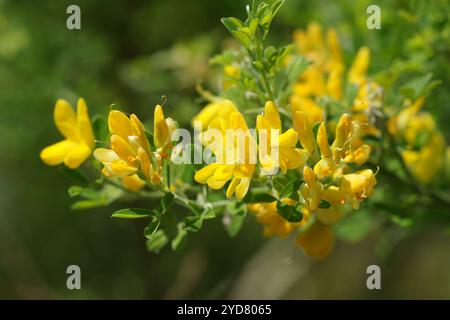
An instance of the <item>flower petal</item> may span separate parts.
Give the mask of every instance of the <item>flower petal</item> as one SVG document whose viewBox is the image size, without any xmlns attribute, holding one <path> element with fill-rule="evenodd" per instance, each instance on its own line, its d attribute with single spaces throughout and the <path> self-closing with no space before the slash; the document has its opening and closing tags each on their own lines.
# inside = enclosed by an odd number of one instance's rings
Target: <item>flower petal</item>
<svg viewBox="0 0 450 320">
<path fill-rule="evenodd" d="M 121 137 L 127 141 L 128 137 L 133 135 L 129 118 L 122 112 L 117 110 L 112 110 L 109 114 L 108 121 L 109 129 L 111 134 L 115 134 Z"/>
<path fill-rule="evenodd" d="M 84 143 L 80 143 L 80 144 L 75 145 L 69 152 L 64 159 L 64 162 L 66 166 L 72 169 L 78 168 L 91 154 L 92 150 L 85 144 Z"/>
<path fill-rule="evenodd" d="M 42 150 L 40 156 L 41 160 L 48 165 L 54 166 L 63 163 L 64 159 L 67 155 L 76 145 L 75 143 L 69 140 L 64 140 L 47 147 Z"/>
<path fill-rule="evenodd" d="M 92 128 L 91 122 L 89 117 L 88 112 L 87 106 L 85 101 L 83 98 L 79 98 L 77 105 L 77 126 L 81 140 L 90 148 L 94 148 L 95 139 Z"/>
<path fill-rule="evenodd" d="M 97 148 L 94 152 L 93 154 L 96 159 L 101 162 L 109 162 L 116 161 L 120 159 L 118 155 L 113 150 L 104 148 Z"/>
<path fill-rule="evenodd" d="M 77 118 L 75 113 L 71 105 L 67 101 L 63 99 L 58 99 L 55 105 L 54 114 L 54 122 L 58 129 L 64 137 L 70 140 L 75 141 L 79 141 L 79 137 L 77 127 Z"/>
</svg>

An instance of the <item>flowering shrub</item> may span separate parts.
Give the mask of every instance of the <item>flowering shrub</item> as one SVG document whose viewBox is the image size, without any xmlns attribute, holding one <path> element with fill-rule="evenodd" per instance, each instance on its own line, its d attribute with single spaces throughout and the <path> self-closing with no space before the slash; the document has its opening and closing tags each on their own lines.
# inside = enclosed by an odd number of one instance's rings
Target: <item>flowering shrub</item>
<svg viewBox="0 0 450 320">
<path fill-rule="evenodd" d="M 266 45 L 271 22 L 283 1 L 276 1 L 271 5 L 262 3 L 255 7 L 248 7 L 245 22 L 233 17 L 221 19 L 225 26 L 240 45 L 240 49 L 228 50 L 212 58 L 210 62 L 223 70 L 222 90 L 215 95 L 200 89 L 201 93 L 209 102 L 192 121 L 193 136 L 164 114 L 165 100 L 154 108 L 154 125 L 151 133 L 137 117 L 112 108 L 107 120 L 100 116 L 89 118 L 86 103 L 79 98 L 76 115 L 68 101 L 58 99 L 54 112 L 55 125 L 66 139 L 42 150 L 41 157 L 47 165 L 63 165 L 65 172 L 78 183 L 69 189 L 70 196 L 83 198 L 72 205 L 74 210 L 106 205 L 122 199 L 161 199 L 158 208 L 127 208 L 113 212 L 113 218 L 145 219 L 149 221 L 144 231 L 148 249 L 157 252 L 169 243 L 174 250 L 181 250 L 189 232 L 198 232 L 206 220 L 222 217 L 227 231 L 232 236 L 236 235 L 249 211 L 263 225 L 263 235 L 283 237 L 295 234 L 295 244 L 311 257 L 322 258 L 330 253 L 335 242 L 333 229 L 345 218 L 358 213 L 359 206 L 388 207 L 397 200 L 382 196 L 393 186 L 407 190 L 408 205 L 425 207 L 432 201 L 448 207 L 450 200 L 434 181 L 445 170 L 449 149 L 431 114 L 422 110 L 426 95 L 434 84 L 429 78 L 414 87 L 417 94 L 415 101 L 404 99 L 404 108 L 394 108 L 385 100 L 383 87 L 368 75 L 370 49 L 361 47 L 349 67 L 345 65 L 337 31 L 331 28 L 324 33 L 318 23 L 310 23 L 306 30 L 296 30 L 292 44 L 278 48 Z M 404 226 L 422 223 L 424 217 L 407 214 L 407 206 L 391 214 L 392 220 Z M 171 209 L 172 203 L 185 208 L 185 215 Z"/>
</svg>

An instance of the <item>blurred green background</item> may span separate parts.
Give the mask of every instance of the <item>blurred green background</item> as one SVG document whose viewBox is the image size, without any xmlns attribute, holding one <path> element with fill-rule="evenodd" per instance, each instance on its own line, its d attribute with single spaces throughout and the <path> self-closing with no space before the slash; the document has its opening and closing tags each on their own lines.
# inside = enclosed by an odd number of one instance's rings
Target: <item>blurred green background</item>
<svg viewBox="0 0 450 320">
<path fill-rule="evenodd" d="M 74 104 L 78 95 L 85 98 L 92 114 L 107 114 L 111 103 L 136 114 L 150 125 L 154 105 L 167 95 L 166 114 L 187 127 L 190 119 L 203 105 L 194 87 L 200 81 L 207 89 L 216 90 L 219 83 L 208 63 L 209 57 L 228 45 L 229 38 L 219 19 L 224 16 L 243 17 L 246 1 L 227 0 L 105 1 L 95 0 L 61 1 L 0 0 L 0 269 L 0 299 L 98 298 L 103 299 L 226 298 L 286 298 L 290 299 L 309 298 L 450 298 L 450 237 L 431 226 L 405 239 L 392 230 L 389 240 L 397 244 L 379 254 L 386 237 L 377 227 L 358 243 L 339 242 L 329 258 L 319 262 L 312 261 L 295 250 L 291 240 L 263 239 L 260 225 L 250 216 L 237 238 L 229 238 L 218 218 L 210 223 L 199 233 L 190 236 L 187 249 L 180 255 L 166 249 L 158 255 L 147 252 L 142 232 L 144 225 L 138 222 L 109 219 L 112 209 L 124 207 L 119 203 L 111 207 L 77 212 L 69 211 L 71 200 L 65 190 L 71 185 L 60 172 L 40 162 L 39 153 L 42 148 L 61 139 L 51 119 L 56 98 L 65 98 Z M 382 30 L 368 30 L 365 26 L 369 1 L 288 1 L 274 22 L 270 40 L 276 44 L 291 42 L 293 30 L 315 20 L 338 29 L 348 64 L 358 47 L 365 44 L 372 50 L 371 73 L 378 73 L 404 61 L 416 62 L 403 77 L 430 72 L 443 83 L 427 101 L 427 109 L 435 115 L 440 126 L 449 142 L 450 25 L 448 1 L 375 1 L 382 9 Z M 382 291 L 369 291 L 366 287 L 366 267 L 371 264 L 380 264 L 382 272 Z M 82 272 L 82 291 L 66 289 L 66 267 L 72 264 L 80 265 Z M 66 27 L 66 7 L 71 4 L 80 5 L 82 30 L 69 31 Z"/>
</svg>

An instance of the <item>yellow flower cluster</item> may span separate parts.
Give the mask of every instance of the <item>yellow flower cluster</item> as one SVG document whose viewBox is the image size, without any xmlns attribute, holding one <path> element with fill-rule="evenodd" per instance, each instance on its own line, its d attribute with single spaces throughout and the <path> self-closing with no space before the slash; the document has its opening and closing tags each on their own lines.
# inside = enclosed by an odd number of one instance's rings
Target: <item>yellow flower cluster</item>
<svg viewBox="0 0 450 320">
<path fill-rule="evenodd" d="M 108 124 L 110 135 L 110 149 L 104 148 L 97 148 L 93 153 L 94 157 L 103 164 L 102 174 L 107 177 L 117 177 L 122 179 L 124 187 L 131 191 L 138 191 L 148 182 L 154 184 L 160 184 L 162 180 L 162 160 L 168 157 L 168 152 L 172 148 L 171 135 L 176 126 L 174 120 L 164 117 L 162 106 L 156 105 L 154 115 L 154 143 L 156 150 L 152 151 L 143 125 L 136 115 L 132 114 L 129 117 L 121 111 L 113 110 L 109 113 Z M 66 139 L 42 150 L 41 158 L 47 165 L 57 165 L 63 163 L 71 169 L 77 168 L 90 157 L 94 148 L 95 142 L 90 119 L 88 115 L 87 106 L 81 97 L 78 101 L 77 116 L 68 102 L 64 100 L 58 100 L 55 106 L 54 119 L 56 126 Z"/>
<path fill-rule="evenodd" d="M 356 121 L 351 121 L 348 114 L 342 115 L 336 127 L 335 138 L 331 146 L 328 142 L 328 137 L 325 121 L 320 124 L 316 137 L 314 137 L 312 125 L 302 111 L 296 111 L 294 118 L 294 126 L 298 133 L 303 150 L 309 155 L 307 165 L 303 166 L 302 172 L 304 181 L 299 190 L 299 202 L 303 217 L 302 223 L 289 223 L 278 215 L 275 203 L 250 205 L 249 209 L 257 215 L 259 221 L 265 225 L 264 234 L 268 236 L 276 235 L 282 237 L 301 227 L 296 243 L 305 250 L 308 255 L 318 258 L 326 256 L 332 249 L 334 241 L 331 225 L 337 222 L 342 216 L 342 207 L 346 204 L 357 210 L 361 201 L 372 195 L 376 180 L 374 172 L 370 169 L 352 171 L 350 164 L 354 166 L 362 165 L 368 160 L 370 153 L 370 147 L 359 140 L 360 130 L 360 123 Z"/>
<path fill-rule="evenodd" d="M 323 121 L 323 108 L 317 104 L 317 97 L 327 96 L 337 101 L 343 102 L 343 94 L 345 82 L 344 77 L 345 66 L 342 57 L 341 48 L 336 29 L 328 28 L 325 42 L 321 26 L 314 22 L 309 24 L 307 30 L 297 30 L 294 34 L 294 41 L 298 53 L 306 57 L 311 63 L 294 86 L 290 101 L 292 112 L 300 111 L 304 112 L 312 123 Z M 347 73 L 347 86 L 356 86 L 357 94 L 351 106 L 351 112 L 352 120 L 357 120 L 365 125 L 360 129 L 363 136 L 367 134 L 378 135 L 379 131 L 375 127 L 371 118 L 381 107 L 382 87 L 367 78 L 367 73 L 370 62 L 370 50 L 366 47 L 360 47 L 353 62 Z"/>
<path fill-rule="evenodd" d="M 360 139 L 361 131 L 361 123 L 351 120 L 350 114 L 343 114 L 337 123 L 333 143 L 329 144 L 329 137 L 326 123 L 322 121 L 315 137 L 313 128 L 315 124 L 305 112 L 296 110 L 293 114 L 293 127 L 282 133 L 282 124 L 278 108 L 273 102 L 269 101 L 265 105 L 263 113 L 257 116 L 256 128 L 260 133 L 265 132 L 267 139 L 262 139 L 260 134 L 258 148 L 259 152 L 258 163 L 261 168 L 270 172 L 276 166 L 270 153 L 263 155 L 260 149 L 271 150 L 276 146 L 278 153 L 277 163 L 284 174 L 289 169 L 299 169 L 303 174 L 304 183 L 299 190 L 299 206 L 304 218 L 300 223 L 290 223 L 278 214 L 276 201 L 272 203 L 258 203 L 249 205 L 249 210 L 256 214 L 258 221 L 264 225 L 264 235 L 269 236 L 277 235 L 283 237 L 295 230 L 302 229 L 296 243 L 310 255 L 319 258 L 328 254 L 333 247 L 334 239 L 330 226 L 340 219 L 342 206 L 346 204 L 356 209 L 361 201 L 372 194 L 376 181 L 374 172 L 369 169 L 353 171 L 352 167 L 363 165 L 370 156 L 371 148 Z M 257 166 L 250 162 L 251 145 L 256 146 L 256 141 L 250 134 L 246 121 L 231 100 L 220 100 L 207 105 L 194 119 L 194 126 L 202 129 L 201 142 L 217 156 L 215 161 L 195 173 L 195 180 L 214 189 L 220 189 L 230 180 L 225 196 L 230 197 L 235 194 L 238 199 L 242 199 L 248 191 L 252 178 L 257 171 Z M 232 140 L 226 140 L 226 129 L 239 130 L 246 139 L 244 153 L 235 152 L 236 157 L 224 162 L 223 156 L 229 154 L 230 149 L 237 148 L 237 136 Z M 216 137 L 211 130 L 220 132 L 225 143 L 217 144 Z M 278 131 L 277 141 L 272 141 L 271 130 Z M 281 199 L 288 204 L 296 203 L 291 199 Z"/>
<path fill-rule="evenodd" d="M 401 152 L 402 157 L 405 164 L 413 176 L 418 180 L 424 183 L 429 183 L 444 168 L 446 153 L 446 142 L 443 135 L 438 129 L 434 119 L 430 113 L 420 110 L 426 100 L 422 97 L 414 102 L 408 101 L 407 106 L 400 111 L 397 115 L 389 119 L 388 126 L 389 132 L 395 137 L 399 138 L 406 144 L 406 148 Z"/>
</svg>

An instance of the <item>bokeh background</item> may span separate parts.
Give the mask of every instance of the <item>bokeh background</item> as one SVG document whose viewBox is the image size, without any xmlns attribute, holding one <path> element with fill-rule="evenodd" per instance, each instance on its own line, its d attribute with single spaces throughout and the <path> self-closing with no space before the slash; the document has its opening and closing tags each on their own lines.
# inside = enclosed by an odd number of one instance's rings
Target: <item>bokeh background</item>
<svg viewBox="0 0 450 320">
<path fill-rule="evenodd" d="M 44 165 L 39 158 L 40 149 L 60 139 L 52 121 L 53 106 L 57 98 L 65 98 L 74 103 L 79 95 L 86 99 L 91 113 L 107 114 L 111 102 L 138 115 L 150 125 L 153 107 L 165 94 L 168 98 L 165 109 L 168 116 L 178 119 L 181 125 L 188 126 L 189 120 L 203 105 L 194 88 L 199 82 L 212 91 L 219 85 L 207 59 L 229 44 L 230 39 L 219 19 L 224 16 L 243 17 L 246 1 L 227 0 L 105 1 L 96 0 L 60 1 L 0 0 L 0 299 L 91 299 L 239 298 L 308 299 L 320 298 L 353 299 L 450 298 L 450 237 L 440 228 L 430 226 L 403 238 L 397 228 L 387 233 L 384 221 L 374 224 L 359 241 L 339 241 L 333 253 L 325 261 L 312 261 L 294 248 L 291 240 L 263 239 L 260 225 L 250 216 L 237 238 L 229 238 L 219 219 L 212 221 L 198 233 L 190 236 L 187 249 L 179 254 L 166 249 L 158 255 L 147 252 L 142 232 L 144 226 L 140 222 L 110 219 L 111 210 L 123 207 L 120 203 L 111 207 L 74 212 L 69 209 L 71 202 L 66 190 L 71 184 L 60 171 Z M 372 51 L 371 74 L 387 70 L 403 59 L 414 59 L 419 62 L 421 73 L 430 72 L 443 82 L 427 101 L 427 108 L 435 117 L 449 142 L 450 80 L 450 6 L 448 1 L 306 1 L 288 0 L 274 22 L 270 41 L 276 44 L 291 42 L 294 28 L 303 28 L 312 20 L 337 28 L 349 63 L 359 46 L 368 45 Z M 369 291 L 366 287 L 366 267 L 372 264 L 380 264 L 382 272 L 382 291 Z M 66 267 L 72 264 L 80 265 L 82 272 L 82 291 L 66 289 Z M 382 30 L 366 29 L 366 9 L 369 4 L 379 4 L 382 11 Z M 75 3 L 81 7 L 81 31 L 71 31 L 66 28 L 66 7 Z"/>
</svg>

